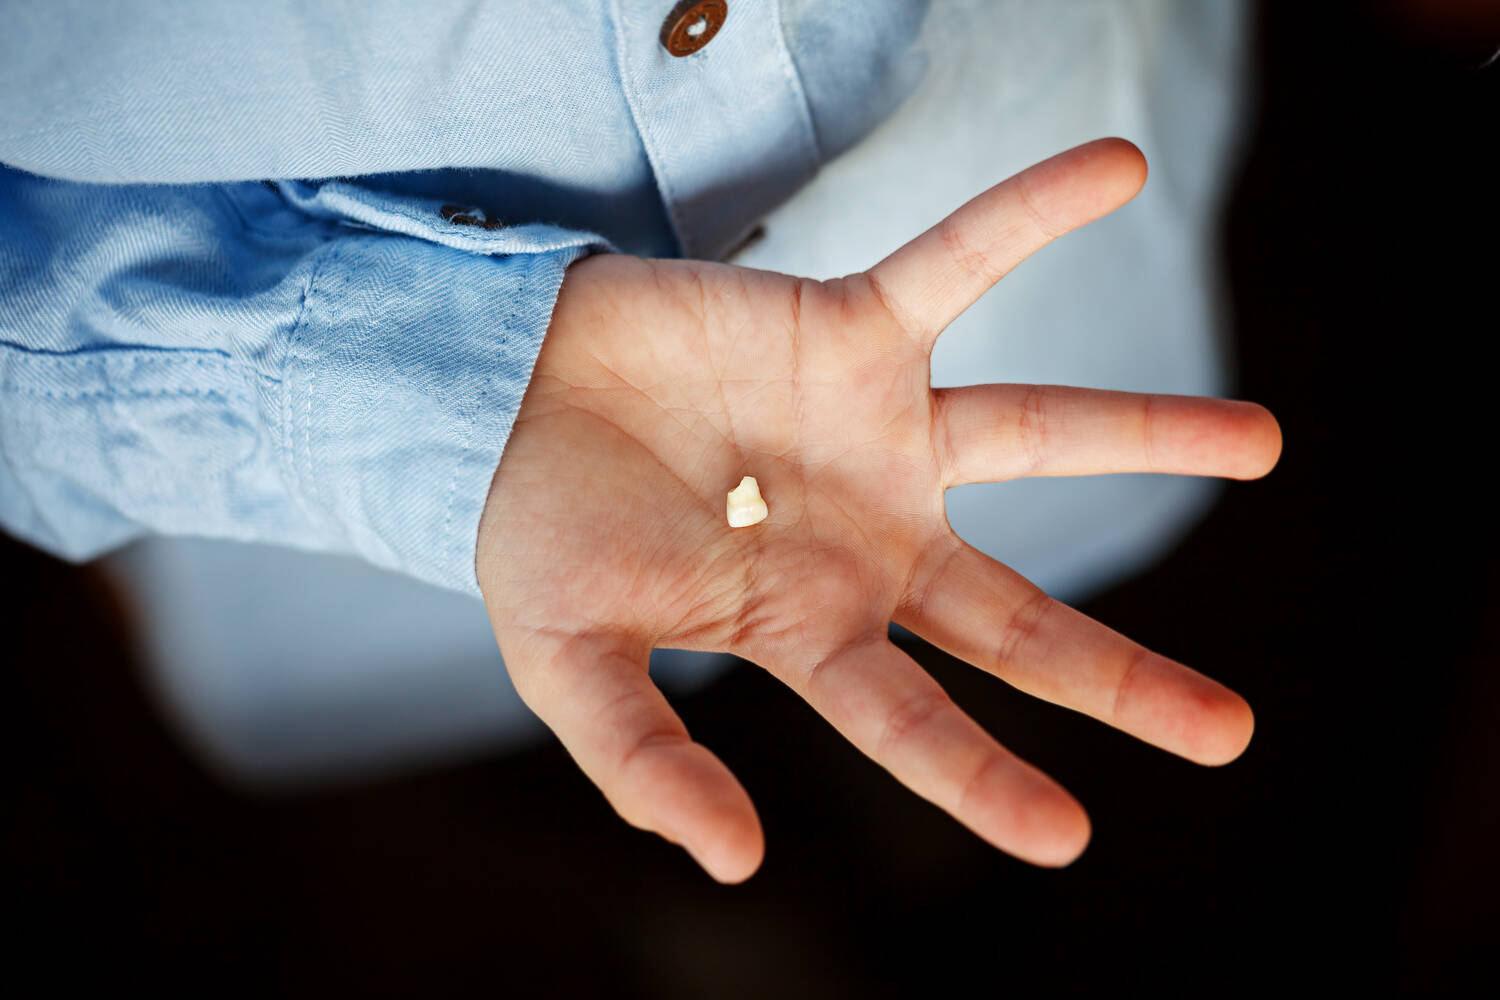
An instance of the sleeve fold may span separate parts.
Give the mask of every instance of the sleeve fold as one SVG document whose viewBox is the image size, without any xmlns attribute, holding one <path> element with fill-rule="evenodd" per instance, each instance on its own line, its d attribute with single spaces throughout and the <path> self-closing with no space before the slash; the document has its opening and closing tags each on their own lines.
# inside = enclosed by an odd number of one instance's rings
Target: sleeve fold
<svg viewBox="0 0 1500 1000">
<path fill-rule="evenodd" d="M 565 270 L 578 256 L 612 247 L 593 234 L 539 224 L 487 229 L 447 222 L 435 204 L 368 194 L 349 184 L 103 187 L 48 180 L 0 168 L 0 520 L 10 532 L 67 558 L 86 558 L 148 532 L 201 535 L 345 552 L 443 586 L 477 594 L 473 562 L 479 516 L 547 329 Z"/>
</svg>

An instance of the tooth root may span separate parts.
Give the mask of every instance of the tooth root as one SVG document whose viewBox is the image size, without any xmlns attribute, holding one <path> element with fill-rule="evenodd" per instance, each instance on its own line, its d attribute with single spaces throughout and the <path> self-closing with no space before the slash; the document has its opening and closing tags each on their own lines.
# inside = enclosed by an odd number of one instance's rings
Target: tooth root
<svg viewBox="0 0 1500 1000">
<path fill-rule="evenodd" d="M 768 508 L 760 493 L 756 479 L 750 476 L 744 476 L 737 487 L 727 494 L 727 518 L 730 527 L 744 527 L 756 524 L 765 519 L 768 513 Z"/>
</svg>

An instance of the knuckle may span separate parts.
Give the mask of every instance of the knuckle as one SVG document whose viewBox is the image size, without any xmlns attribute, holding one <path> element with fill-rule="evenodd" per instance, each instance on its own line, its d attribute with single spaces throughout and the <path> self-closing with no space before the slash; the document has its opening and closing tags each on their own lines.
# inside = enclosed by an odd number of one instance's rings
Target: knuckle
<svg viewBox="0 0 1500 1000">
<path fill-rule="evenodd" d="M 1040 634 L 1043 620 L 1054 606 L 1055 602 L 1044 592 L 1035 588 L 1030 596 L 1013 611 L 1002 631 L 1000 642 L 996 651 L 996 671 L 1003 678 L 1009 664 L 1014 663 L 1021 651 L 1027 646 L 1036 642 Z"/>
<path fill-rule="evenodd" d="M 845 280 L 845 288 L 850 287 L 848 283 L 857 281 L 887 319 L 908 336 L 925 334 L 929 331 L 886 286 L 882 278 L 872 271 L 867 271 Z"/>
<path fill-rule="evenodd" d="M 1046 416 L 1047 406 L 1047 394 L 1044 386 L 1032 385 L 1027 387 L 1017 414 L 1017 438 L 1018 444 L 1025 457 L 1026 474 L 1032 474 L 1042 469 L 1046 462 L 1048 429 Z"/>
<path fill-rule="evenodd" d="M 964 552 L 962 545 L 951 539 L 949 544 L 942 546 L 939 555 L 933 551 L 939 547 L 933 543 L 922 547 L 922 555 L 914 563 L 904 591 L 901 608 L 919 615 L 928 613 L 938 598 L 947 573 Z"/>
<path fill-rule="evenodd" d="M 1159 467 L 1156 455 L 1156 438 L 1158 418 L 1158 412 L 1153 394 L 1145 394 L 1142 400 L 1142 413 L 1141 417 L 1143 462 L 1146 472 L 1156 471 Z"/>
<path fill-rule="evenodd" d="M 1037 204 L 1034 194 L 1031 190 L 1031 179 L 1024 174 L 1016 177 L 1016 199 L 1029 220 L 1044 242 L 1049 242 L 1063 234 L 1066 230 L 1053 224 Z"/>
<path fill-rule="evenodd" d="M 686 745 L 691 742 L 685 731 L 663 727 L 649 730 L 637 737 L 621 756 L 615 768 L 615 772 L 617 780 L 626 775 L 633 764 L 637 764 L 646 759 L 646 755 L 655 750 Z"/>
<path fill-rule="evenodd" d="M 933 689 L 910 697 L 898 704 L 888 713 L 880 736 L 876 743 L 874 757 L 883 764 L 887 762 L 890 750 L 910 738 L 916 732 L 944 713 L 953 704 L 941 690 Z"/>
<path fill-rule="evenodd" d="M 1143 647 L 1135 650 L 1116 681 L 1114 697 L 1111 706 L 1109 719 L 1111 723 L 1118 726 L 1123 719 L 1124 708 L 1128 704 L 1132 688 L 1139 675 L 1141 666 L 1154 655 Z"/>
<path fill-rule="evenodd" d="M 961 786 L 954 811 L 960 816 L 972 815 L 976 805 L 976 801 L 991 774 L 1006 762 L 1007 758 L 997 751 L 992 751 L 984 756 Z"/>
<path fill-rule="evenodd" d="M 960 269 L 989 283 L 997 281 L 1001 276 L 989 254 L 972 244 L 966 234 L 957 214 L 946 216 L 938 225 L 937 230 L 940 239 L 954 262 Z"/>
</svg>

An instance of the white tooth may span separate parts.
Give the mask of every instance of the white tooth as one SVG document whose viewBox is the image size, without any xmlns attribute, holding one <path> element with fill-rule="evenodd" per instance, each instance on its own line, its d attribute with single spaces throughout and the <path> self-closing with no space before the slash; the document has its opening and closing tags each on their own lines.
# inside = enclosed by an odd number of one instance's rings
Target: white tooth
<svg viewBox="0 0 1500 1000">
<path fill-rule="evenodd" d="M 768 513 L 767 505 L 761 496 L 756 479 L 750 476 L 744 476 L 737 487 L 727 494 L 727 514 L 728 522 L 731 527 L 743 527 L 753 525 L 765 519 Z"/>
</svg>

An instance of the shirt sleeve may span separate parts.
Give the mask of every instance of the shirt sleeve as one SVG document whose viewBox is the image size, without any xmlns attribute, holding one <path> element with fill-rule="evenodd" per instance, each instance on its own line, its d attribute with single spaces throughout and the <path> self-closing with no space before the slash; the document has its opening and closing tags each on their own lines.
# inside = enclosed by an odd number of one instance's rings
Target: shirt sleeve
<svg viewBox="0 0 1500 1000">
<path fill-rule="evenodd" d="M 479 516 L 546 331 L 566 267 L 587 252 L 613 249 L 596 235 L 543 224 L 488 227 L 477 210 L 455 216 L 438 205 L 376 194 L 340 182 L 139 187 L 106 187 L 51 180 L 0 167 L 0 522 L 14 534 L 64 557 L 84 559 L 148 532 L 199 535 L 345 552 L 437 584 L 476 594 L 474 555 Z"/>
</svg>

